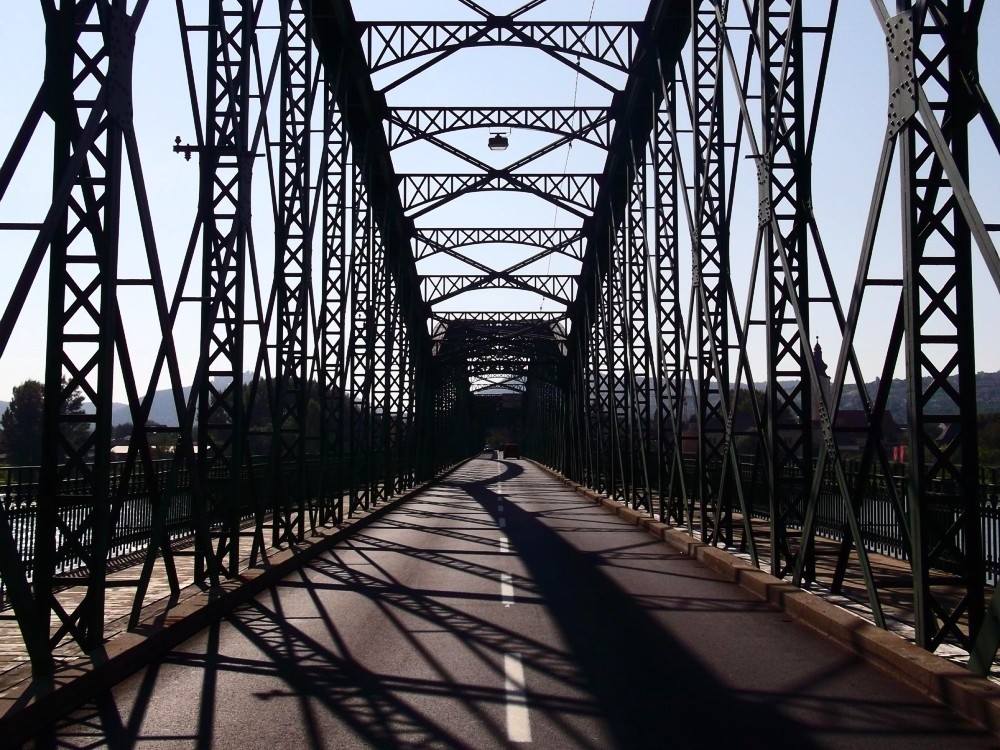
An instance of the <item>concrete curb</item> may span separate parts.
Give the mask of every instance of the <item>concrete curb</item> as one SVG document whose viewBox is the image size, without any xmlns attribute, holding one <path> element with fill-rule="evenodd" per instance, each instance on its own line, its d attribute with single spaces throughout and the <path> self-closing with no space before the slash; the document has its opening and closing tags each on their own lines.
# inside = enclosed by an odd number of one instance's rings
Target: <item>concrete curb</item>
<svg viewBox="0 0 1000 750">
<path fill-rule="evenodd" d="M 583 496 L 626 521 L 643 529 L 681 554 L 697 560 L 725 579 L 733 582 L 811 629 L 994 734 L 1000 736 L 1000 686 L 972 673 L 958 665 L 930 653 L 892 633 L 881 629 L 850 612 L 758 569 L 721 549 L 701 543 L 679 529 L 666 525 L 639 511 L 630 508 L 571 481 L 552 469 L 529 459 L 534 465 L 567 485 Z"/>
<path fill-rule="evenodd" d="M 180 602 L 168 610 L 163 601 L 148 605 L 138 630 L 117 634 L 101 648 L 90 653 L 90 663 L 60 671 L 50 680 L 31 680 L 28 664 L 13 671 L 8 679 L 8 688 L 0 701 L 0 748 L 18 747 L 54 720 L 75 709 L 101 692 L 110 688 L 267 589 L 331 548 L 418 494 L 438 484 L 474 457 L 470 457 L 458 463 L 439 476 L 376 507 L 363 516 L 348 520 L 343 527 L 310 537 L 296 547 L 270 553 L 268 567 L 245 570 L 213 591 L 191 586 L 182 591 Z"/>
</svg>

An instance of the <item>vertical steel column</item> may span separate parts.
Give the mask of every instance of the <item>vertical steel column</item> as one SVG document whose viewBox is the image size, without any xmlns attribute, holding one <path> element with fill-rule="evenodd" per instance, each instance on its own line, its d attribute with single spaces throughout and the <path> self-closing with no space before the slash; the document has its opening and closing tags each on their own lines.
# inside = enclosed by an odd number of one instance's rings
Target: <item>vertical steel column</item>
<svg viewBox="0 0 1000 750">
<path fill-rule="evenodd" d="M 350 272 L 346 225 L 347 218 L 348 146 L 344 120 L 335 100 L 341 72 L 326 71 L 335 78 L 325 82 L 324 145 L 324 168 L 321 175 L 323 192 L 323 242 L 322 293 L 317 340 L 320 349 L 319 388 L 321 395 L 321 441 L 322 483 L 320 501 L 325 509 L 320 513 L 321 522 L 343 520 L 343 498 L 349 458 L 344 452 L 349 448 L 345 438 L 349 429 L 351 416 L 347 391 L 349 372 L 346 357 Z"/>
<path fill-rule="evenodd" d="M 369 508 L 369 488 L 372 472 L 370 451 L 371 431 L 370 419 L 372 374 L 374 366 L 375 298 L 373 261 L 374 245 L 372 219 L 365 179 L 365 169 L 356 163 L 353 169 L 352 192 L 353 200 L 350 314 L 351 320 L 347 358 L 349 392 L 350 424 L 351 497 L 348 510 L 350 514 L 359 506 Z"/>
<path fill-rule="evenodd" d="M 433 474 L 439 474 L 448 464 L 454 448 L 454 444 L 457 437 L 458 427 L 454 412 L 455 406 L 455 389 L 452 368 L 439 368 L 437 382 L 434 394 L 435 399 L 434 410 L 434 424 L 431 434 L 432 443 L 434 447 L 434 461 Z"/>
<path fill-rule="evenodd" d="M 626 317 L 629 408 L 628 417 L 630 425 L 628 430 L 629 462 L 627 470 L 631 478 L 631 492 L 628 501 L 635 508 L 642 506 L 652 514 L 652 488 L 648 463 L 652 423 L 651 419 L 650 396 L 655 376 L 650 328 L 650 321 L 655 319 L 655 308 L 651 311 L 649 268 L 646 246 L 646 180 L 647 170 L 644 151 L 632 154 L 631 184 L 628 206 L 624 222 L 626 261 L 623 265 L 625 302 L 624 311 Z"/>
<path fill-rule="evenodd" d="M 44 640 L 53 648 L 69 634 L 86 650 L 102 643 L 108 549 L 111 530 L 110 460 L 112 390 L 118 322 L 116 293 L 120 211 L 123 128 L 131 122 L 131 69 L 135 35 L 122 2 L 108 3 L 96 23 L 89 18 L 96 12 L 93 2 L 64 2 L 46 18 L 46 112 L 54 121 L 53 195 L 70 190 L 65 204 L 49 218 L 49 288 L 41 463 L 33 581 L 37 634 L 24 633 L 36 673 L 51 672 L 51 656 L 39 647 Z M 75 609 L 67 613 L 56 601 L 52 588 L 81 583 L 57 574 L 62 564 L 76 559 L 87 568 L 86 593 Z M 95 406 L 92 414 L 69 414 L 69 402 L 78 391 Z M 49 625 L 53 610 L 62 622 L 50 638 Z M 78 521 L 71 521 L 62 514 L 75 510 Z"/>
<path fill-rule="evenodd" d="M 593 404 L 591 384 L 590 353 L 592 342 L 590 338 L 590 327 L 582 324 L 575 332 L 576 339 L 575 356 L 571 365 L 574 376 L 574 388 L 576 403 L 574 410 L 577 420 L 575 446 L 579 462 L 576 480 L 590 487 L 596 486 L 596 472 L 594 454 L 598 440 L 598 433 L 593 430 Z"/>
<path fill-rule="evenodd" d="M 620 502 L 628 502 L 632 492 L 632 459 L 630 448 L 629 380 L 632 376 L 630 369 L 630 351 L 631 341 L 629 336 L 627 274 L 628 263 L 627 232 L 629 214 L 627 208 L 620 217 L 615 217 L 611 208 L 612 226 L 609 235 L 613 244 L 611 251 L 611 264 L 604 279 L 605 287 L 603 298 L 607 334 L 609 395 L 611 440 L 609 458 L 610 496 Z"/>
<path fill-rule="evenodd" d="M 407 453 L 410 424 L 410 411 L 412 402 L 411 385 L 412 387 L 411 372 L 412 364 L 411 351 L 403 318 L 403 311 L 397 308 L 398 321 L 395 327 L 395 354 L 392 361 L 394 367 L 395 381 L 393 389 L 394 393 L 394 404 L 390 436 L 392 440 L 392 480 L 391 495 L 403 492 L 410 486 L 410 469 Z"/>
<path fill-rule="evenodd" d="M 681 454 L 680 433 L 683 410 L 683 363 L 682 359 L 683 327 L 680 303 L 678 243 L 678 204 L 677 175 L 674 136 L 676 86 L 672 68 L 668 71 L 660 70 L 663 98 L 657 110 L 651 147 L 653 176 L 654 245 L 653 249 L 655 325 L 658 332 L 656 344 L 656 461 L 656 484 L 659 501 L 658 513 L 661 521 L 673 520 L 681 526 L 685 521 L 683 494 L 683 466 Z"/>
<path fill-rule="evenodd" d="M 413 453 L 415 465 L 415 480 L 421 483 L 433 477 L 434 416 L 436 411 L 437 395 L 437 367 L 425 347 L 415 352 L 414 382 L 415 388 L 415 443 L 413 447 Z"/>
<path fill-rule="evenodd" d="M 811 540 L 802 539 L 798 550 L 792 549 L 788 527 L 802 527 L 813 470 L 812 386 L 808 363 L 811 351 L 804 332 L 809 330 L 808 244 L 809 230 L 810 173 L 807 162 L 802 82 L 802 9 L 798 0 L 767 0 L 761 8 L 762 84 L 762 158 L 758 168 L 760 191 L 759 223 L 762 229 L 766 264 L 766 310 L 768 353 L 767 438 L 769 447 L 772 538 L 771 573 L 779 578 L 790 572 L 799 553 L 811 558 Z M 802 320 L 797 322 L 790 295 L 796 295 Z"/>
<path fill-rule="evenodd" d="M 403 365 L 403 387 L 405 403 L 401 418 L 400 453 L 400 464 L 402 473 L 401 492 L 409 489 L 416 484 L 416 466 L 415 443 L 418 438 L 416 415 L 416 401 L 418 393 L 416 371 L 417 361 L 415 355 L 415 346 L 407 339 L 405 343 L 405 361 Z"/>
<path fill-rule="evenodd" d="M 393 292 L 391 276 L 386 266 L 386 252 L 377 223 L 372 216 L 371 227 L 372 236 L 371 253 L 372 292 L 370 312 L 369 349 L 371 353 L 369 394 L 368 425 L 369 444 L 368 449 L 370 466 L 369 491 L 372 501 L 378 503 L 386 498 L 387 421 L 389 404 L 389 382 L 392 351 L 392 320 Z"/>
<path fill-rule="evenodd" d="M 588 321 L 591 328 L 590 344 L 591 358 L 591 377 L 590 381 L 592 410 L 594 422 L 593 434 L 596 438 L 595 451 L 595 482 L 592 486 L 597 493 L 613 494 L 611 465 L 613 453 L 612 445 L 614 438 L 614 416 L 612 412 L 611 381 L 609 374 L 609 337 L 606 325 L 606 308 L 605 297 L 595 274 L 594 281 L 593 321 Z"/>
<path fill-rule="evenodd" d="M 907 123 L 901 139 L 905 345 L 909 402 L 908 496 L 911 528 L 917 643 L 932 650 L 950 635 L 966 646 L 976 636 L 984 617 L 984 567 L 980 523 L 970 227 L 952 181 L 957 177 L 968 186 L 968 122 L 977 113 L 966 84 L 971 69 L 968 58 L 976 48 L 978 12 L 966 11 L 964 0 L 928 0 L 915 5 L 903 1 L 904 12 L 887 22 L 893 95 L 894 115 Z M 948 591 L 961 590 L 961 598 L 954 604 L 932 583 L 932 571 L 949 573 Z M 969 638 L 957 626 L 962 616 L 968 617 Z M 936 140 L 948 150 L 944 154 L 934 146 Z M 947 427 L 944 439 L 939 439 L 942 424 Z"/>
<path fill-rule="evenodd" d="M 399 326 L 399 302 L 392 275 L 383 263 L 383 272 L 381 312 L 384 329 L 380 340 L 382 384 L 379 394 L 381 419 L 378 432 L 380 444 L 380 475 L 383 486 L 379 496 L 383 499 L 387 499 L 395 492 L 394 444 L 395 440 L 393 424 L 398 415 L 399 402 L 398 381 L 399 366 L 396 358 L 397 330 Z"/>
<path fill-rule="evenodd" d="M 589 343 L 588 336 L 589 332 L 583 324 L 574 327 L 568 343 L 568 354 L 564 369 L 568 383 L 568 425 L 569 431 L 567 437 L 572 464 L 567 476 L 576 482 L 591 487 L 591 461 L 592 439 L 590 432 L 590 417 L 588 379 Z"/>
<path fill-rule="evenodd" d="M 694 130 L 693 211 L 695 223 L 693 277 L 697 339 L 696 353 L 698 461 L 696 493 L 701 507 L 700 525 L 703 538 L 708 544 L 731 540 L 730 500 L 718 482 L 724 460 L 725 425 L 730 384 L 729 349 L 730 230 L 726 194 L 724 100 L 722 89 L 723 39 L 722 12 L 718 0 L 693 0 L 692 12 L 694 37 L 692 55 L 694 113 L 692 125 Z"/>
<path fill-rule="evenodd" d="M 308 410 L 308 340 L 312 267 L 310 148 L 313 95 L 312 54 L 310 28 L 311 0 L 282 0 L 280 41 L 281 83 L 279 182 L 279 202 L 275 233 L 275 279 L 277 310 L 277 342 L 275 398 L 272 422 L 274 433 L 271 446 L 273 487 L 272 504 L 273 544 L 293 543 L 304 537 L 306 482 L 306 426 Z"/>
<path fill-rule="evenodd" d="M 582 483 L 583 471 L 582 449 L 585 438 L 582 429 L 580 391 L 580 374 L 579 360 L 577 356 L 581 340 L 577 338 L 569 347 L 569 354 L 567 358 L 567 365 L 564 369 L 564 379 L 567 389 L 567 396 L 565 406 L 565 428 L 564 439 L 566 443 L 566 465 L 562 471 L 565 476 L 578 483 Z"/>
<path fill-rule="evenodd" d="M 253 158 L 249 145 L 249 101 L 253 3 L 249 0 L 211 0 L 209 5 L 208 44 L 207 125 L 200 165 L 201 175 L 199 216 L 203 226 L 203 249 L 200 359 L 208 364 L 206 375 L 198 386 L 198 468 L 207 489 L 205 503 L 195 510 L 200 528 L 196 541 L 196 581 L 203 581 L 207 575 L 217 585 L 219 567 L 225 565 L 229 576 L 237 574 L 239 533 L 238 504 L 246 450 L 246 426 L 243 389 L 245 265 L 250 217 L 250 187 Z M 204 531 L 206 522 L 210 527 L 221 522 L 221 529 L 207 533 L 220 536 L 217 549 Z"/>
</svg>

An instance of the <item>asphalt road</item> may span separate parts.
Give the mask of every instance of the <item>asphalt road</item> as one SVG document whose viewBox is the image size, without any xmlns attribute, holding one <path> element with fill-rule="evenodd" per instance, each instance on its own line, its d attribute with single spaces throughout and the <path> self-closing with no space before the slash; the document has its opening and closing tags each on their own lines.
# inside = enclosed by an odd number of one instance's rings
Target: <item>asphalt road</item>
<svg viewBox="0 0 1000 750">
<path fill-rule="evenodd" d="M 573 493 L 525 461 L 474 460 L 438 486 L 393 511 L 276 587 L 53 727 L 34 746 L 140 748 L 502 748 L 516 746 L 555 748 L 997 748 L 999 742 L 751 597 L 746 592 Z"/>
</svg>

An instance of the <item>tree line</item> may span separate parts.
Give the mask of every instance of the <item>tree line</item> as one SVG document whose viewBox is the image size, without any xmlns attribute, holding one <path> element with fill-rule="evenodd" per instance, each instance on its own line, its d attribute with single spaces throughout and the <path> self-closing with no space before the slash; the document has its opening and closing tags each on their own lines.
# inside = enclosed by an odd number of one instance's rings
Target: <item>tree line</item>
<svg viewBox="0 0 1000 750">
<path fill-rule="evenodd" d="M 44 402 L 44 384 L 30 378 L 14 388 L 8 407 L 0 417 L 0 453 L 6 454 L 6 464 L 16 466 L 35 466 L 41 463 L 42 433 Z M 272 406 L 276 396 L 273 383 L 262 381 L 255 389 L 250 382 L 243 385 L 243 399 L 246 406 L 246 428 L 249 434 L 248 441 L 251 453 L 264 454 L 270 449 L 272 427 Z M 306 434 L 318 435 L 320 430 L 321 396 L 317 382 L 309 382 L 307 388 Z M 78 388 L 61 405 L 61 414 L 84 414 L 84 396 Z M 62 428 L 70 443 L 78 447 L 91 432 L 87 425 L 63 424 Z M 176 430 L 165 430 L 160 434 L 153 434 L 150 442 L 156 448 L 169 450 L 177 441 Z M 115 444 L 126 443 L 133 433 L 133 425 L 128 422 L 112 426 L 112 439 Z M 356 407 L 348 396 L 343 396 L 341 412 L 347 420 Z M 153 433 L 165 426 L 151 421 L 146 423 L 146 429 Z"/>
<path fill-rule="evenodd" d="M 7 463 L 13 465 L 38 465 L 41 461 L 43 415 L 44 405 L 44 385 L 36 380 L 30 379 L 14 387 L 11 400 L 0 418 L 2 433 L 0 448 L 7 456 Z M 75 389 L 61 404 L 60 413 L 65 415 L 85 413 L 83 408 L 84 398 L 79 389 Z M 72 445 L 80 445 L 90 432 L 86 425 L 65 424 L 62 430 Z M 66 385 L 65 378 L 62 385 L 65 391 Z"/>
</svg>

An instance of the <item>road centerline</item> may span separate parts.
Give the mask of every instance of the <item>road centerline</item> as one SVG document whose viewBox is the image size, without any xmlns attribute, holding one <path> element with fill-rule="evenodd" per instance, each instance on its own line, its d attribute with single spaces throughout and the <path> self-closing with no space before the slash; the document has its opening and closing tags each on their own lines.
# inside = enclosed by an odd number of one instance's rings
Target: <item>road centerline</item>
<svg viewBox="0 0 1000 750">
<path fill-rule="evenodd" d="M 514 602 L 514 592 L 511 574 L 507 573 L 501 573 L 501 599 L 504 607 L 510 607 Z"/>
<path fill-rule="evenodd" d="M 506 718 L 507 732 L 509 741 L 516 743 L 528 743 L 532 741 L 529 710 L 527 703 L 523 665 L 519 654 L 507 653 L 504 657 L 505 689 L 506 697 Z"/>
</svg>

